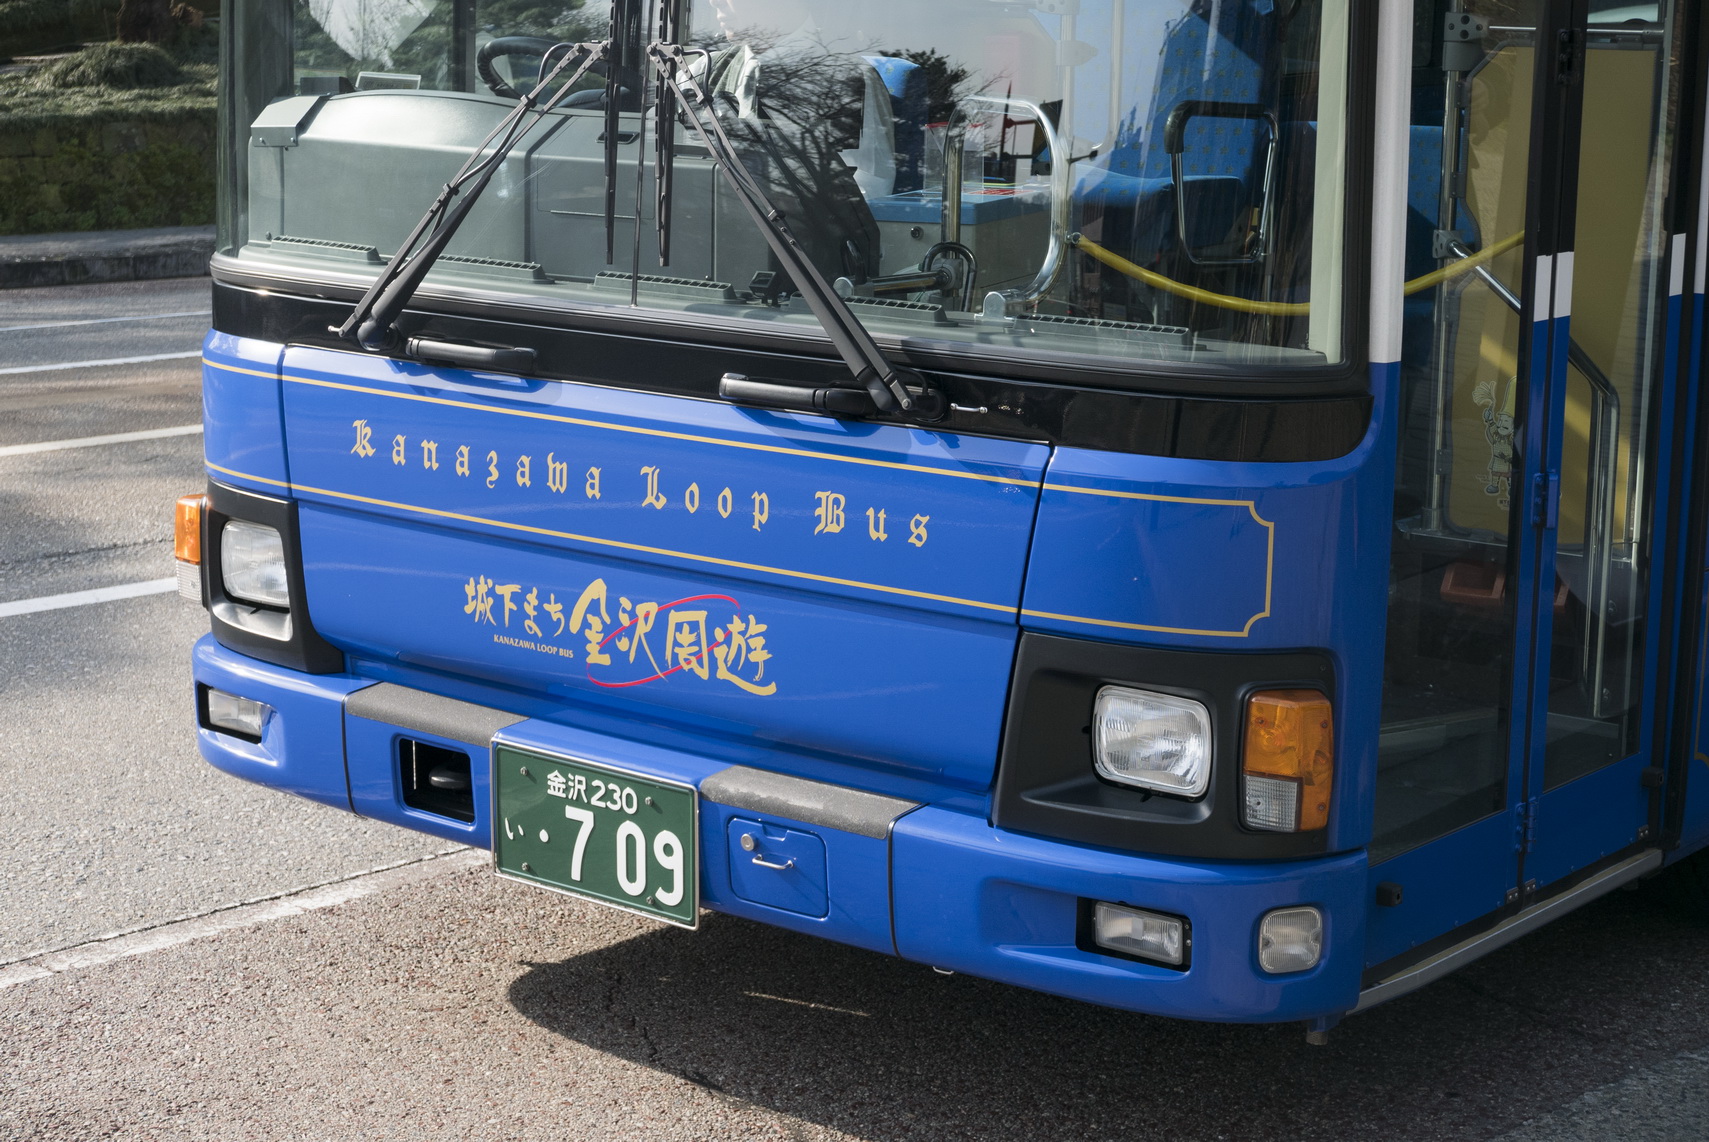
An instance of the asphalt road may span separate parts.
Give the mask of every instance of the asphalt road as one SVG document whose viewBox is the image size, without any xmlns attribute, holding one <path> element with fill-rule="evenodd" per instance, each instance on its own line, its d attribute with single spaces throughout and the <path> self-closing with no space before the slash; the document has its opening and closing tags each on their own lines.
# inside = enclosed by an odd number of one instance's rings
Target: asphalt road
<svg viewBox="0 0 1709 1142">
<path fill-rule="evenodd" d="M 0 961 L 437 851 L 442 843 L 330 813 L 227 778 L 199 761 L 192 738 L 189 645 L 208 628 L 203 611 L 173 593 L 0 617 L 0 868 Z M 0 373 L 0 604 L 171 577 L 171 508 L 176 497 L 204 486 L 199 434 L 5 456 L 6 447 L 197 424 L 200 420 L 199 367 L 194 358 L 144 364 Z M 208 282 L 196 279 L 0 293 L 0 370 L 141 355 L 196 352 L 207 327 Z M 152 314 L 197 313 L 154 321 Z"/>
<path fill-rule="evenodd" d="M 169 575 L 171 500 L 202 483 L 197 435 L 8 455 L 8 446 L 194 424 L 199 413 L 194 360 L 0 374 L 0 939 L 0 1139 L 752 1139 L 1570 1139 L 1709 1139 L 1709 912 L 1687 908 L 1665 878 L 1609 897 L 1420 992 L 1344 1022 L 1324 1047 L 1308 1047 L 1299 1026 L 1225 1026 L 1152 1019 L 1039 995 L 712 915 L 697 933 L 673 929 L 492 877 L 476 852 L 444 855 L 442 844 L 237 782 L 203 765 L 191 744 L 187 655 L 206 618 L 170 593 L 6 616 L 5 604 Z M 2 327 L 205 309 L 205 281 L 0 294 L 0 369 L 194 351 L 205 318 L 58 326 L 50 338 Z"/>
</svg>

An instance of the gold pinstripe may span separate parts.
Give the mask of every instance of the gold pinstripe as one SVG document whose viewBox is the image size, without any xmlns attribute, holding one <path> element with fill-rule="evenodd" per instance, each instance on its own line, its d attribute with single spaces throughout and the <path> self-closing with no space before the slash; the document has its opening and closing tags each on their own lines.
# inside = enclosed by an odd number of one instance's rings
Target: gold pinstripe
<svg viewBox="0 0 1709 1142">
<path fill-rule="evenodd" d="M 204 366 L 229 372 L 370 395 L 683 441 L 903 471 L 914 474 L 947 476 L 1059 492 L 1158 502 L 1246 508 L 1256 522 L 1267 530 L 1265 609 L 1251 617 L 1240 631 L 1199 629 L 1127 622 L 1022 608 L 636 544 L 536 527 L 274 480 L 206 463 L 212 471 L 277 487 L 520 532 L 554 537 L 605 547 L 971 607 L 1001 613 L 1143 632 L 1211 637 L 1248 638 L 1253 625 L 1272 613 L 1275 525 L 1258 515 L 1255 501 L 1118 491 L 987 475 L 746 442 L 632 426 L 530 410 L 515 410 L 421 394 L 405 393 L 284 373 L 244 368 L 202 358 Z"/>
</svg>

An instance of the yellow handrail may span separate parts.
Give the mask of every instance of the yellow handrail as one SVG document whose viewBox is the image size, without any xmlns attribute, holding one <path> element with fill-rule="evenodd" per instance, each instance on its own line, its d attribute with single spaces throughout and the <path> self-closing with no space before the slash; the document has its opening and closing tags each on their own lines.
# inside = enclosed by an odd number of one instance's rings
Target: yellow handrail
<svg viewBox="0 0 1709 1142">
<path fill-rule="evenodd" d="M 1468 257 L 1405 283 L 1403 294 L 1409 296 L 1421 292 L 1451 278 L 1470 271 L 1522 243 L 1524 238 L 1524 231 L 1520 231 Z"/>
<path fill-rule="evenodd" d="M 1241 312 L 1278 316 L 1303 316 L 1310 312 L 1311 302 L 1292 303 L 1256 301 L 1218 293 L 1182 283 L 1137 265 L 1078 233 L 1068 236 L 1068 244 L 1121 273 L 1155 287 L 1199 303 Z M 1467 272 L 1520 244 L 1525 236 L 1521 231 L 1469 257 L 1406 282 L 1403 288 L 1404 295 L 1411 296 Z"/>
</svg>

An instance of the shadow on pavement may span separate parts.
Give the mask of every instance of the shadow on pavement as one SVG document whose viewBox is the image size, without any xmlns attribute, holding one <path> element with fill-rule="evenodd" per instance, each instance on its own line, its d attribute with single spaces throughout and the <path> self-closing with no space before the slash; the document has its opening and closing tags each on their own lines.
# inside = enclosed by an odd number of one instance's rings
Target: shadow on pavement
<svg viewBox="0 0 1709 1142">
<path fill-rule="evenodd" d="M 1648 1063 L 1709 1042 L 1709 918 L 1681 908 L 1664 880 L 1598 903 L 1436 985 L 1343 1023 L 1324 1047 L 1308 1047 L 1299 1024 L 1259 1026 L 1188 1023 L 1108 1010 L 963 976 L 944 978 L 924 967 L 722 916 L 709 915 L 699 932 L 665 929 L 563 962 L 532 965 L 510 988 L 516 1010 L 556 1034 L 767 1108 L 865 1138 L 1487 1138 Z"/>
</svg>

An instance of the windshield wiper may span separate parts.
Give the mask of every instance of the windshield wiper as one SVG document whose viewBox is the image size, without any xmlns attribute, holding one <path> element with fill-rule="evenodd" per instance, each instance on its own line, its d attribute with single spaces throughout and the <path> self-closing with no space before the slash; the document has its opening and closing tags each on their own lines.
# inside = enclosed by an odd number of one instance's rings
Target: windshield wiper
<svg viewBox="0 0 1709 1142">
<path fill-rule="evenodd" d="M 870 394 L 878 411 L 905 414 L 920 420 L 940 420 L 948 409 L 943 395 L 912 370 L 892 364 L 842 298 L 809 259 L 784 218 L 743 163 L 720 122 L 709 96 L 686 66 L 684 49 L 678 44 L 662 40 L 650 44 L 648 54 L 661 76 L 656 103 L 656 149 L 657 219 L 662 264 L 668 264 L 674 128 L 679 103 L 688 114 L 688 120 L 742 206 L 752 218 L 786 275 L 826 332 L 856 380 Z"/>
<path fill-rule="evenodd" d="M 609 56 L 609 41 L 577 43 L 482 141 L 444 188 L 344 323 L 329 330 L 345 340 L 353 339 L 364 349 L 377 352 L 392 350 L 399 344 L 394 322 L 436 260 L 447 246 L 489 182 L 519 141 L 569 94 L 592 66 Z M 578 59 L 574 71 L 546 100 L 537 102 L 535 97 L 546 91 Z"/>
</svg>

